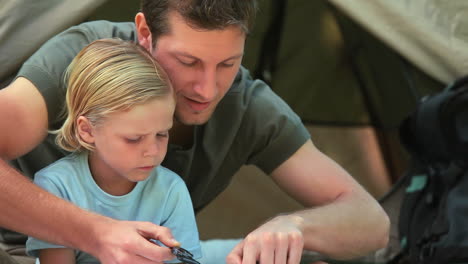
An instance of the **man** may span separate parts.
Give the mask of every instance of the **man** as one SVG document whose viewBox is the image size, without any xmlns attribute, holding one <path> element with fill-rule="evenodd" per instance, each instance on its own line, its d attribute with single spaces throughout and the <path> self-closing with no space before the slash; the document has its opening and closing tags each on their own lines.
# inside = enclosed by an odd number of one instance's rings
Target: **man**
<svg viewBox="0 0 468 264">
<path fill-rule="evenodd" d="M 65 68 L 82 47 L 96 39 L 114 37 L 137 41 L 157 59 L 168 74 L 176 92 L 177 107 L 167 155 L 163 165 L 181 175 L 189 188 L 195 209 L 199 210 L 215 198 L 228 184 L 234 173 L 244 164 L 254 164 L 271 176 L 280 187 L 310 209 L 277 216 L 256 229 L 237 245 L 227 257 L 227 263 L 298 263 L 303 249 L 319 252 L 331 258 L 344 259 L 359 256 L 384 246 L 387 241 L 388 219 L 379 204 L 345 171 L 315 148 L 307 131 L 292 110 L 262 82 L 251 80 L 247 71 L 240 66 L 244 49 L 244 43 L 255 12 L 255 2 L 251 0 L 209 0 L 201 1 L 179 0 L 142 0 L 142 13 L 136 14 L 135 23 L 90 22 L 73 28 L 53 38 L 25 63 L 14 81 L 0 93 L 0 152 L 4 160 L 0 166 L 0 205 L 4 213 L 0 215 L 0 225 L 38 238 L 81 249 L 95 256 L 103 263 L 149 263 L 170 259 L 169 252 L 146 241 L 147 238 L 154 238 L 171 245 L 169 230 L 146 223 L 117 221 L 83 211 L 46 193 L 33 185 L 4 162 L 23 156 L 16 162 L 24 173 L 30 174 L 65 154 L 57 151 L 51 135 L 47 135 L 47 129 L 56 128 L 62 121 L 60 111 L 64 101 L 61 80 Z M 55 220 L 53 226 L 48 222 L 51 217 Z"/>
</svg>

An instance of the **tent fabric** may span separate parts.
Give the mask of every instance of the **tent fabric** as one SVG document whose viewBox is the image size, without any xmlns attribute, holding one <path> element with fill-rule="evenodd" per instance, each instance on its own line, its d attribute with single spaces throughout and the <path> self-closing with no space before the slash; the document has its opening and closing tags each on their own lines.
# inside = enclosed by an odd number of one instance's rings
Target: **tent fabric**
<svg viewBox="0 0 468 264">
<path fill-rule="evenodd" d="M 333 4 L 374 35 L 394 49 L 429 75 L 446 84 L 455 80 L 468 72 L 468 51 L 466 47 L 468 43 L 468 1 L 464 0 L 374 0 L 370 1 L 350 0 L 328 0 Z"/>
<path fill-rule="evenodd" d="M 271 77 L 271 88 L 289 104 L 305 123 L 343 126 L 365 125 L 370 123 L 369 114 L 363 99 L 358 81 L 349 65 L 345 48 L 346 44 L 332 11 L 328 6 L 326 1 L 295 0 L 297 1 L 287 1 L 285 16 L 283 21 L 281 37 L 278 44 L 278 54 L 272 54 L 276 59 L 273 63 L 274 70 Z M 244 64 L 251 70 L 256 70 L 260 63 L 258 54 L 265 48 L 263 40 L 271 23 L 272 7 L 278 1 L 262 1 L 255 28 L 247 42 Z"/>
<path fill-rule="evenodd" d="M 396 128 L 404 117 L 413 109 L 418 99 L 424 95 L 441 89 L 443 85 L 404 58 L 394 49 L 359 24 L 347 13 L 325 1 L 296 0 L 287 2 L 283 25 L 277 29 L 281 30 L 277 54 L 270 54 L 277 59 L 272 62 L 275 69 L 271 77 L 271 88 L 289 104 L 305 123 L 336 126 L 365 126 L 369 125 L 387 130 Z M 256 73 L 261 62 L 259 56 L 269 43 L 265 41 L 274 11 L 275 1 L 261 1 L 260 11 L 254 30 L 247 41 L 244 65 Z M 361 2 L 355 2 L 355 6 L 360 7 Z"/>
<path fill-rule="evenodd" d="M 41 44 L 57 33 L 69 27 L 82 21 L 106 0 L 84 0 L 80 1 L 68 0 L 42 0 L 38 1 L 20 0 L 0 0 L 0 66 L 0 83 L 7 84 L 6 80 L 14 75 L 24 61 L 39 48 Z"/>
</svg>

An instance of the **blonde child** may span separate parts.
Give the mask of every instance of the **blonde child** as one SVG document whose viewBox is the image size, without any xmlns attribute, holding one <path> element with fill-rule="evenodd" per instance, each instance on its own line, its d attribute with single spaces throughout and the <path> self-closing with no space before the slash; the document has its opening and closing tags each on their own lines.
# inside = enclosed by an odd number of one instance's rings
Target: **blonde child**
<svg viewBox="0 0 468 264">
<path fill-rule="evenodd" d="M 195 259 L 201 257 L 198 234 L 190 196 L 183 180 L 173 172 L 160 165 L 167 152 L 169 132 L 172 126 L 175 107 L 174 95 L 167 76 L 162 69 L 147 51 L 136 44 L 118 39 L 102 39 L 94 42 L 85 47 L 72 62 L 67 70 L 66 76 L 68 87 L 66 98 L 67 115 L 65 123 L 59 130 L 55 131 L 57 144 L 63 149 L 73 153 L 36 173 L 34 182 L 52 193 L 75 204 L 81 208 L 117 219 L 151 222 L 161 227 L 159 241 L 169 247 L 181 245 L 194 254 Z M 28 254 L 39 257 L 41 263 L 99 263 L 97 259 L 86 253 L 41 241 L 31 237 L 27 241 Z M 168 248 L 161 246 L 161 252 L 172 258 L 172 262 L 177 262 Z"/>
</svg>

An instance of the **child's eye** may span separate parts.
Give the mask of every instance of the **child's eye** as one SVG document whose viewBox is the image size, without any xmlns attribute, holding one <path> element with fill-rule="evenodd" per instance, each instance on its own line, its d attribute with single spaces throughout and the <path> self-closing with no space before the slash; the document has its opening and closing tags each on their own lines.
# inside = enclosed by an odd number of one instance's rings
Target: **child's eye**
<svg viewBox="0 0 468 264">
<path fill-rule="evenodd" d="M 137 137 L 139 138 L 125 138 L 125 140 L 129 143 L 138 143 L 141 139 L 141 137 Z"/>
<path fill-rule="evenodd" d="M 160 137 L 168 137 L 169 133 L 168 135 L 168 132 L 163 132 L 165 133 L 158 133 L 157 136 Z"/>
</svg>

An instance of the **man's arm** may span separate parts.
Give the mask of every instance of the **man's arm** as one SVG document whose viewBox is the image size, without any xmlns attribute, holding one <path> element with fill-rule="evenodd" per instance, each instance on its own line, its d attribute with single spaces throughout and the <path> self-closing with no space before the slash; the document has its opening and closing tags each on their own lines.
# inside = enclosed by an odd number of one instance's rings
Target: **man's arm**
<svg viewBox="0 0 468 264">
<path fill-rule="evenodd" d="M 43 249 L 39 251 L 39 259 L 41 264 L 52 264 L 56 263 L 67 264 L 74 264 L 76 263 L 75 258 L 75 254 L 73 250 L 68 248 L 50 248 L 46 249 Z"/>
<path fill-rule="evenodd" d="M 241 263 L 254 264 L 256 259 L 266 263 L 299 263 L 302 248 L 320 253 L 335 259 L 348 259 L 364 255 L 374 250 L 384 247 L 388 241 L 389 221 L 388 217 L 375 199 L 366 192 L 352 177 L 337 164 L 322 153 L 308 140 L 295 154 L 273 171 L 272 176 L 275 182 L 290 195 L 309 209 L 275 217 L 252 232 L 234 249 L 228 257 L 228 263 Z M 289 262 L 283 261 L 289 257 Z"/>
<path fill-rule="evenodd" d="M 143 222 L 130 222 L 118 221 L 83 210 L 47 192 L 35 185 L 27 178 L 8 165 L 7 161 L 27 153 L 43 140 L 47 134 L 48 117 L 44 99 L 35 86 L 28 80 L 20 77 L 9 86 L 0 91 L 0 207 L 2 211 L 0 215 L 0 226 L 7 228 L 47 241 L 85 251 L 99 258 L 102 263 L 154 263 L 147 259 L 160 261 L 169 259 L 173 257 L 169 249 L 160 247 L 150 242 L 145 238 L 154 238 L 169 246 L 177 246 L 177 242 L 173 240 L 170 231 L 166 228 Z"/>
</svg>

